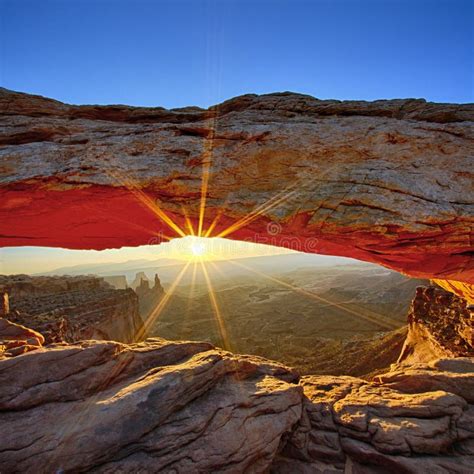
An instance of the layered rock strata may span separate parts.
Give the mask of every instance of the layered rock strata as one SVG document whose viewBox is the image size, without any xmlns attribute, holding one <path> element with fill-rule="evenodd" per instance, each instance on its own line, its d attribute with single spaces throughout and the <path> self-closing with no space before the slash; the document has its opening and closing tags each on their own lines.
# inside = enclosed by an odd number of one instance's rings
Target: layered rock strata
<svg viewBox="0 0 474 474">
<path fill-rule="evenodd" d="M 128 346 L 112 342 L 85 342 L 73 345 L 55 345 L 12 359 L 0 359 L 0 421 L 2 428 L 0 472 L 102 472 L 267 472 L 283 439 L 301 417 L 302 403 L 302 389 L 297 383 L 297 375 L 288 368 L 254 357 L 236 356 L 216 349 L 205 343 L 173 343 L 151 338 L 145 343 Z"/>
<path fill-rule="evenodd" d="M 377 381 L 371 383 L 350 377 L 307 376 L 302 378 L 301 385 L 304 389 L 303 417 L 289 438 L 283 451 L 274 463 L 273 473 L 320 473 L 324 472 L 385 473 L 389 474 L 430 472 L 467 474 L 474 471 L 474 358 L 435 360 L 429 364 L 420 364 L 409 369 L 394 367 L 390 373 L 377 377 Z"/>
<path fill-rule="evenodd" d="M 408 315 L 408 333 L 398 361 L 406 364 L 424 362 L 428 362 L 437 358 L 464 357 L 474 357 L 474 310 L 466 300 L 440 288 L 433 286 L 429 287 L 418 287 Z"/>
<path fill-rule="evenodd" d="M 1 472 L 140 472 L 319 473 L 324 472 L 391 473 L 448 472 L 468 474 L 474 469 L 474 358 L 443 359 L 409 367 L 400 366 L 370 382 L 351 377 L 305 376 L 298 384 L 298 374 L 284 366 L 253 356 L 240 356 L 216 349 L 210 344 L 149 339 L 145 342 L 131 345 L 93 341 L 70 345 L 56 344 L 13 358 L 0 358 L 0 420 L 2 427 L 0 466 Z"/>
<path fill-rule="evenodd" d="M 240 96 L 205 110 L 193 107 L 172 110 L 118 106 L 71 106 L 47 98 L 0 90 L 0 156 L 2 160 L 0 202 L 0 245 L 38 245 L 98 249 L 154 243 L 199 229 L 200 204 L 206 202 L 201 229 L 217 235 L 295 248 L 302 251 L 347 256 L 378 263 L 416 277 L 464 282 L 469 293 L 474 282 L 473 233 L 473 105 L 435 104 L 416 99 L 367 102 L 357 101 L 322 101 L 306 95 L 288 93 Z"/>
<path fill-rule="evenodd" d="M 98 277 L 30 277 L 26 275 L 14 275 L 12 276 L 0 276 L 0 290 L 9 295 L 9 313 L 3 316 L 12 322 L 29 327 L 41 333 L 46 338 L 46 343 L 65 341 L 71 342 L 88 339 L 99 339 L 132 342 L 142 325 L 142 320 L 139 314 L 138 298 L 132 289 L 117 290 Z"/>
</svg>

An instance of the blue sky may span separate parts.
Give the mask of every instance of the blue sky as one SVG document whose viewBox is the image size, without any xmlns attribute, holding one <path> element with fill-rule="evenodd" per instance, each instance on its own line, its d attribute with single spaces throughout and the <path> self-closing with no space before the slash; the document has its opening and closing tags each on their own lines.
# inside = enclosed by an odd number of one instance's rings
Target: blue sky
<svg viewBox="0 0 474 474">
<path fill-rule="evenodd" d="M 380 0 L 283 1 L 277 0 L 187 0 L 162 1 L 84 0 L 0 0 L 1 9 L 0 52 L 0 84 L 7 88 L 49 96 L 70 103 L 119 103 L 173 107 L 189 105 L 207 106 L 240 94 L 291 90 L 310 94 L 320 98 L 365 99 L 404 97 L 423 97 L 429 100 L 447 102 L 473 102 L 473 0 L 414 0 L 402 1 Z"/>
</svg>

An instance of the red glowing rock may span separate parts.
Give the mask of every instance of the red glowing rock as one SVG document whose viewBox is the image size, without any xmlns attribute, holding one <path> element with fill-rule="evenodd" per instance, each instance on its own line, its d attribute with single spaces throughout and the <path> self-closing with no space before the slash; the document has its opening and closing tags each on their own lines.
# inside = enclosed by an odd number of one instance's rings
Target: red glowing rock
<svg viewBox="0 0 474 474">
<path fill-rule="evenodd" d="M 469 290 L 474 282 L 473 236 L 474 232 L 472 161 L 474 154 L 474 105 L 435 104 L 413 99 L 370 102 L 321 101 L 308 96 L 289 93 L 238 97 L 206 110 L 197 108 L 171 109 L 116 106 L 71 106 L 40 97 L 4 90 L 0 90 L 0 148 L 2 179 L 0 194 L 0 246 L 34 245 L 86 249 L 101 249 L 159 243 L 167 238 L 190 232 L 185 216 L 198 229 L 202 188 L 206 199 L 203 229 L 213 228 L 211 234 L 287 247 L 307 252 L 346 256 L 380 264 L 413 276 L 465 282 Z"/>
</svg>

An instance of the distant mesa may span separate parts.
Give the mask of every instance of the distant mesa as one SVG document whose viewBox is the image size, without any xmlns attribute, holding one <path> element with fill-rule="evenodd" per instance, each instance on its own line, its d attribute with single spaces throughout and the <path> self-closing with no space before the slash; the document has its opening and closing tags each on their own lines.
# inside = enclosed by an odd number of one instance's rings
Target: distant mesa
<svg viewBox="0 0 474 474">
<path fill-rule="evenodd" d="M 106 276 L 102 277 L 104 281 L 108 283 L 117 289 L 127 289 L 128 287 L 127 281 L 125 276 L 123 275 L 113 275 L 111 276 Z"/>
<path fill-rule="evenodd" d="M 86 339 L 107 339 L 122 342 L 132 342 L 142 323 L 139 313 L 138 298 L 132 289 L 115 289 L 102 278 L 91 276 L 45 276 L 33 277 L 26 275 L 14 275 L 8 276 L 0 275 L 0 294 L 3 294 L 3 309 L 4 317 L 14 323 L 27 326 L 42 334 L 47 344 L 55 342 L 73 342 Z M 5 298 L 9 299 L 9 304 L 5 305 Z"/>
</svg>

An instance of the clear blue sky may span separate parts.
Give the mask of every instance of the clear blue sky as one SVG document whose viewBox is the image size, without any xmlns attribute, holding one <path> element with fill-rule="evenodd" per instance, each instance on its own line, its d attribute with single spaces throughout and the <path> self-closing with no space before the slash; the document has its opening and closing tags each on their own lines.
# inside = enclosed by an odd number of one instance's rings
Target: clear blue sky
<svg viewBox="0 0 474 474">
<path fill-rule="evenodd" d="M 0 0 L 1 11 L 0 52 L 0 83 L 3 87 L 47 96 L 71 103 L 119 103 L 173 107 L 192 105 L 206 106 L 243 93 L 262 93 L 289 90 L 310 94 L 320 98 L 365 99 L 404 97 L 423 97 L 429 100 L 445 102 L 473 102 L 473 22 L 474 1 L 470 0 L 362 0 L 302 1 L 258 0 L 248 1 L 220 0 L 156 1 L 132 0 Z"/>
</svg>

